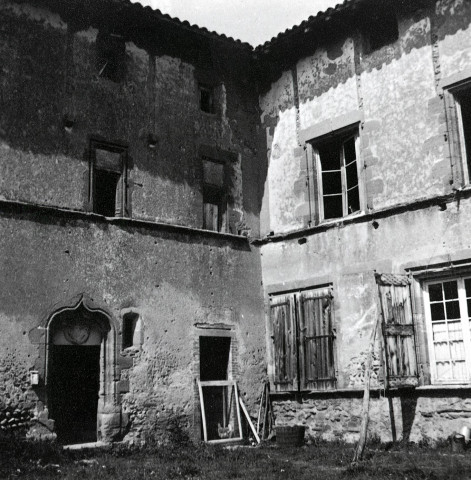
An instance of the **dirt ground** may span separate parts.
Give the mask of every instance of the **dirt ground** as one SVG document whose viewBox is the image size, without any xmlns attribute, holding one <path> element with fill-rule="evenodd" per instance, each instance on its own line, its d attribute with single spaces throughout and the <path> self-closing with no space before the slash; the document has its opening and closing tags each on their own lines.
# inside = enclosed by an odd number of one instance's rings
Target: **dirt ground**
<svg viewBox="0 0 471 480">
<path fill-rule="evenodd" d="M 138 448 L 131 448 L 121 445 L 100 449 L 65 451 L 58 445 L 45 443 L 8 442 L 4 440 L 0 444 L 0 479 L 43 479 L 49 478 L 66 479 L 175 479 L 209 480 L 234 479 L 281 479 L 285 480 L 324 479 L 328 480 L 373 478 L 378 479 L 471 479 L 471 450 L 452 454 L 450 445 L 446 443 L 434 448 L 426 445 L 371 445 L 367 448 L 364 461 L 352 467 L 353 446 L 341 443 L 320 443 L 297 448 L 286 449 L 270 444 L 254 447 L 225 448 L 208 445 L 177 444 L 164 446 L 149 446 Z"/>
</svg>

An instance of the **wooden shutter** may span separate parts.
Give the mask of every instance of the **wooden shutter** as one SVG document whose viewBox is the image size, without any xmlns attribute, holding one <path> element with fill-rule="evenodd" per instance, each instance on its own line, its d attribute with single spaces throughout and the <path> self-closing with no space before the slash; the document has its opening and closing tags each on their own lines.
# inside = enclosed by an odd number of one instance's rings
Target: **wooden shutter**
<svg viewBox="0 0 471 480">
<path fill-rule="evenodd" d="M 407 275 L 393 274 L 376 274 L 382 313 L 382 327 L 384 339 L 387 387 L 414 386 L 418 384 L 418 376 L 413 315 L 411 296 L 410 280 Z"/>
<path fill-rule="evenodd" d="M 270 298 L 270 315 L 273 335 L 274 371 L 274 384 L 276 391 L 290 391 L 298 389 L 297 360 L 296 326 L 295 311 L 295 301 L 293 293 Z"/>
<path fill-rule="evenodd" d="M 334 359 L 334 343 L 335 337 L 333 323 L 333 299 L 329 288 L 300 292 L 298 297 L 299 339 L 299 356 L 301 389 L 318 390 L 335 388 L 336 382 Z"/>
</svg>

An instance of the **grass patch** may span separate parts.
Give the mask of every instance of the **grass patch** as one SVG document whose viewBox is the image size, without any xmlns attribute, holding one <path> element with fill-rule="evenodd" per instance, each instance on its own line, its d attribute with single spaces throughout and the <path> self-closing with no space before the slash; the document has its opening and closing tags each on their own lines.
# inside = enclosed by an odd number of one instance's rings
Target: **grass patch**
<svg viewBox="0 0 471 480">
<path fill-rule="evenodd" d="M 254 448 L 241 448 L 227 449 L 217 446 L 179 441 L 162 446 L 151 444 L 141 447 L 130 447 L 118 444 L 104 449 L 76 450 L 63 450 L 54 442 L 31 442 L 13 437 L 0 437 L 0 478 L 21 478 L 27 480 L 46 478 L 69 479 L 113 480 L 128 479 L 136 480 L 145 479 L 193 479 L 218 480 L 222 479 L 293 480 L 321 479 L 325 480 L 386 479 L 420 480 L 425 479 L 435 480 L 468 478 L 471 470 L 471 451 L 461 455 L 452 455 L 448 443 L 435 447 L 416 445 L 388 445 L 370 444 L 363 462 L 352 467 L 353 446 L 339 442 L 330 443 L 318 441 L 308 446 L 292 449 L 282 449 L 272 444 Z"/>
</svg>

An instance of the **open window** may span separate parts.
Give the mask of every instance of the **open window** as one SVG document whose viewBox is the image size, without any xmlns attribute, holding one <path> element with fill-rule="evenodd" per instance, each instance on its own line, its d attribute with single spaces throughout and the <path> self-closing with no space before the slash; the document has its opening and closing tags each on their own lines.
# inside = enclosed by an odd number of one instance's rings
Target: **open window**
<svg viewBox="0 0 471 480">
<path fill-rule="evenodd" d="M 225 232 L 227 228 L 226 221 L 226 213 L 227 207 L 225 183 L 224 180 L 225 164 L 221 162 L 213 160 L 207 157 L 203 157 L 203 228 L 209 230 L 220 232 Z"/>
<path fill-rule="evenodd" d="M 384 340 L 386 372 L 387 387 L 414 386 L 418 384 L 418 375 L 415 338 L 410 279 L 407 275 L 395 274 L 376 274 L 376 282 L 378 286 L 379 296 L 382 313 L 382 329 Z"/>
<path fill-rule="evenodd" d="M 271 296 L 270 301 L 270 317 L 273 345 L 274 374 L 275 391 L 320 390 L 336 388 L 335 357 L 335 329 L 333 319 L 333 300 L 331 287 L 303 291 Z"/>
<path fill-rule="evenodd" d="M 471 309 L 471 277 L 457 277 L 431 281 L 424 283 L 424 296 L 425 316 L 431 367 L 431 375 L 432 383 L 439 384 L 462 384 L 471 382 L 471 338 L 470 331 Z"/>
<path fill-rule="evenodd" d="M 445 92 L 445 99 L 448 105 L 450 114 L 449 123 L 449 128 L 451 135 L 451 141 L 453 145 L 454 136 L 456 136 L 457 156 L 461 157 L 461 162 L 456 162 L 462 166 L 462 183 L 469 184 L 471 180 L 471 87 L 471 81 L 468 81 L 460 85 Z"/>
<path fill-rule="evenodd" d="M 100 142 L 92 141 L 90 151 L 89 199 L 89 205 L 91 210 L 96 213 L 108 217 L 116 217 L 129 216 L 129 210 L 127 186 L 127 175 L 128 171 L 127 166 L 128 161 L 127 148 L 121 146 Z"/>
<path fill-rule="evenodd" d="M 328 136 L 313 143 L 313 149 L 316 163 L 319 211 L 320 220 L 340 218 L 361 210 L 361 205 L 359 163 L 359 154 L 358 133 L 350 131 L 346 133 L 342 132 Z"/>
<path fill-rule="evenodd" d="M 97 51 L 97 64 L 98 76 L 109 79 L 114 82 L 119 82 L 123 79 L 125 71 L 125 42 L 123 37 L 117 34 L 100 31 L 97 37 L 96 45 Z"/>
</svg>

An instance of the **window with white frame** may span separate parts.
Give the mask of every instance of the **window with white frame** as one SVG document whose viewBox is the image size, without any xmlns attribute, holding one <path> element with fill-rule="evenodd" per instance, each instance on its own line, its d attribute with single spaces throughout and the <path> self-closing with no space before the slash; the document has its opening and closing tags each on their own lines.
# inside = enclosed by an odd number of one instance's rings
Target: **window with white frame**
<svg viewBox="0 0 471 480">
<path fill-rule="evenodd" d="M 427 282 L 424 286 L 425 317 L 426 319 L 431 368 L 432 383 L 443 384 L 466 383 L 470 382 L 471 362 L 471 338 L 470 331 L 471 297 L 471 278 L 456 278 L 439 281 Z"/>
<path fill-rule="evenodd" d="M 359 140 L 358 133 L 351 131 L 347 134 L 343 133 L 331 136 L 327 139 L 317 142 L 313 146 L 316 162 L 320 220 L 333 219 L 343 217 L 361 210 L 361 200 L 359 180 Z"/>
</svg>

